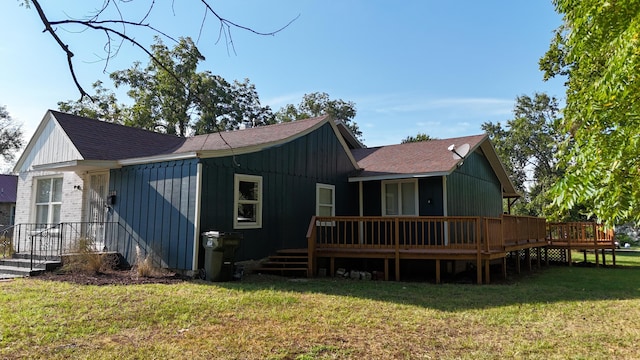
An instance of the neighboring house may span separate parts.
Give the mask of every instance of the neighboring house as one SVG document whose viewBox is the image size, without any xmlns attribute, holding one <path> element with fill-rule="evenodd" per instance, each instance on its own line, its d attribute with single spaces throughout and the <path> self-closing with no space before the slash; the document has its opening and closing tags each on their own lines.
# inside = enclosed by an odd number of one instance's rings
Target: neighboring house
<svg viewBox="0 0 640 360">
<path fill-rule="evenodd" d="M 9 227 L 14 224 L 16 199 L 17 183 L 18 177 L 14 175 L 0 175 L 0 229 Z"/>
<path fill-rule="evenodd" d="M 498 216 L 503 213 L 502 199 L 518 196 L 486 135 L 370 148 L 365 148 L 341 122 L 334 122 L 326 116 L 275 125 L 183 138 L 150 132 L 49 110 L 13 170 L 19 174 L 16 214 L 16 223 L 31 224 L 40 229 L 58 223 L 118 223 L 118 248 L 131 263 L 135 260 L 137 246 L 156 256 L 164 267 L 182 270 L 196 270 L 203 267 L 204 255 L 200 241 L 200 233 L 210 230 L 241 232 L 243 239 L 237 253 L 237 260 L 260 259 L 280 249 L 306 247 L 306 233 L 313 215 L 330 216 L 413 216 L 417 215 L 452 216 L 457 215 Z M 448 148 L 452 144 L 458 147 L 469 143 L 469 153 L 463 160 L 454 158 Z M 97 227 L 93 234 L 99 239 L 106 230 Z"/>
</svg>

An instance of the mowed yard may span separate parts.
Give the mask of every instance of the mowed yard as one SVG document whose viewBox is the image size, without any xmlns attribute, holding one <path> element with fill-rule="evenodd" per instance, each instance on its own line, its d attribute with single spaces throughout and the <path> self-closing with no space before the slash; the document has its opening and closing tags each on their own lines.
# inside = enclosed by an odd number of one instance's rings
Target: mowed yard
<svg viewBox="0 0 640 360">
<path fill-rule="evenodd" d="M 551 266 L 493 285 L 411 283 L 336 279 L 288 279 L 253 275 L 240 282 L 212 283 L 197 281 L 169 284 L 90 286 L 31 278 L 0 282 L 0 358 L 95 359 L 424 359 L 459 358 L 487 359 L 502 358 L 590 358 L 640 358 L 640 267 L 640 258 L 632 254 L 618 254 L 621 268 L 569 267 Z"/>
</svg>

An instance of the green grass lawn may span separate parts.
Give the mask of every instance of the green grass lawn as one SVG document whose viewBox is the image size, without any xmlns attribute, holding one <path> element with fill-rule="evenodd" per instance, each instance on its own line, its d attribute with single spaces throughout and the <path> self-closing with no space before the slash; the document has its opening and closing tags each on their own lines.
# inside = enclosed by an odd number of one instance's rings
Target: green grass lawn
<svg viewBox="0 0 640 360">
<path fill-rule="evenodd" d="M 410 283 L 325 279 L 295 280 L 254 276 L 240 282 L 226 283 L 187 282 L 169 285 L 90 286 L 32 279 L 22 279 L 0 283 L 0 358 L 93 359 L 352 359 L 411 359 L 454 358 L 493 359 L 497 358 L 584 359 L 640 358 L 640 268 L 556 267 L 552 266 L 511 280 L 499 285 L 485 285 Z M 640 258 L 619 253 L 616 261 L 639 264 Z"/>
</svg>

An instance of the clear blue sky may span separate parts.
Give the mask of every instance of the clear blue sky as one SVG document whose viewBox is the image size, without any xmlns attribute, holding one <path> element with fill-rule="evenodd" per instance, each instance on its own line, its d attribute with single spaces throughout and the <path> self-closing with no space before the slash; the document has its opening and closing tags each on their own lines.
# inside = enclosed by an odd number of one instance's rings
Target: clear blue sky
<svg viewBox="0 0 640 360">
<path fill-rule="evenodd" d="M 366 145 L 373 146 L 398 143 L 405 137 L 422 132 L 441 139 L 481 133 L 481 123 L 504 121 L 511 118 L 515 97 L 543 91 L 562 100 L 565 96 L 562 79 L 544 83 L 537 62 L 547 49 L 554 30 L 562 22 L 550 1 L 437 1 L 425 0 L 401 1 L 357 0 L 335 1 L 301 0 L 273 1 L 251 0 L 218 0 L 211 2 L 222 16 L 260 31 L 274 30 L 300 15 L 288 28 L 274 36 L 258 36 L 239 29 L 231 29 L 236 53 L 230 53 L 224 42 L 215 44 L 218 37 L 218 23 L 210 15 L 198 44 L 206 59 L 199 70 L 209 70 L 229 80 L 249 78 L 256 86 L 262 102 L 276 110 L 288 103 L 298 104 L 305 93 L 326 92 L 332 97 L 355 102 L 358 112 L 355 120 L 362 130 Z M 3 0 L 0 4 L 0 105 L 5 105 L 13 118 L 22 123 L 28 141 L 47 109 L 57 109 L 57 101 L 77 99 L 79 94 L 68 71 L 64 54 L 49 35 L 42 32 L 43 27 L 34 9 L 20 8 L 18 0 Z M 102 60 L 104 39 L 100 34 L 80 33 L 71 28 L 59 28 L 58 32 L 71 45 L 81 84 L 88 89 L 95 80 L 102 79 L 108 88 L 113 88 L 107 72 L 128 68 L 136 59 L 146 65 L 148 58 L 144 53 L 126 44 L 108 65 Z M 199 0 L 159 1 L 149 19 L 152 24 L 172 35 L 197 38 L 203 11 Z M 102 0 L 88 1 L 48 0 L 42 2 L 52 21 L 65 16 L 82 17 L 101 4 Z M 151 44 L 151 35 L 130 29 L 130 34 L 145 44 Z M 141 12 L 140 8 L 128 9 L 146 1 L 136 1 L 122 10 Z M 120 102 L 129 102 L 124 93 L 119 93 Z"/>
</svg>

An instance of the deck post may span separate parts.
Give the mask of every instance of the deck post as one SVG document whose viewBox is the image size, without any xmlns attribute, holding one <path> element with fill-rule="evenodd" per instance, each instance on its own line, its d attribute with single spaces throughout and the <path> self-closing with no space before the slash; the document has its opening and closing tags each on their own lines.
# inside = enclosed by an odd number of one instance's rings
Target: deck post
<svg viewBox="0 0 640 360">
<path fill-rule="evenodd" d="M 485 282 L 486 284 L 490 284 L 490 260 L 486 259 L 488 260 L 483 261 L 485 262 Z"/>
<path fill-rule="evenodd" d="M 440 267 L 441 263 L 440 264 L 440 259 L 436 259 L 435 261 L 436 271 L 436 284 L 440 284 L 441 280 L 441 271 Z"/>
<path fill-rule="evenodd" d="M 530 248 L 526 248 L 525 251 L 525 258 L 527 262 L 527 268 L 530 273 L 532 271 L 532 267 L 531 254 Z"/>
<path fill-rule="evenodd" d="M 389 280 L 389 260 L 386 256 L 384 259 L 384 280 L 387 281 Z"/>
<path fill-rule="evenodd" d="M 538 269 L 542 268 L 541 267 L 541 249 L 540 247 L 536 247 L 537 266 Z"/>
<path fill-rule="evenodd" d="M 516 254 L 516 273 L 519 274 L 521 273 L 521 265 L 520 250 L 517 250 L 513 252 Z"/>
<path fill-rule="evenodd" d="M 330 259 L 330 273 L 331 277 L 335 277 L 335 257 L 331 256 Z"/>
<path fill-rule="evenodd" d="M 546 265 L 548 268 L 549 264 L 548 247 L 549 246 L 545 246 L 544 252 L 545 254 L 545 259 Z"/>
<path fill-rule="evenodd" d="M 308 258 L 308 264 L 307 277 L 312 277 L 316 275 L 316 260 L 315 256 L 316 250 L 315 252 L 316 238 L 316 217 L 312 216 L 311 222 L 307 234 L 307 242 L 308 250 L 307 248 Z"/>
<path fill-rule="evenodd" d="M 502 271 L 503 279 L 506 279 L 507 277 L 507 267 L 506 256 L 502 258 Z"/>
<path fill-rule="evenodd" d="M 616 265 L 616 264 L 615 245 L 612 249 L 612 261 L 614 268 Z"/>
<path fill-rule="evenodd" d="M 399 218 L 395 217 L 395 235 L 394 233 L 395 240 L 395 277 L 396 281 L 400 281 L 400 266 L 399 245 Z"/>
<path fill-rule="evenodd" d="M 593 232 L 594 250 L 596 265 L 596 267 L 599 267 L 599 263 L 598 244 L 598 228 L 596 223 L 594 221 L 592 224 Z"/>
<path fill-rule="evenodd" d="M 482 283 L 482 265 L 481 240 L 480 236 L 481 233 L 480 218 L 476 218 L 476 229 L 475 236 L 477 257 L 476 262 L 477 282 L 480 286 Z"/>
</svg>

